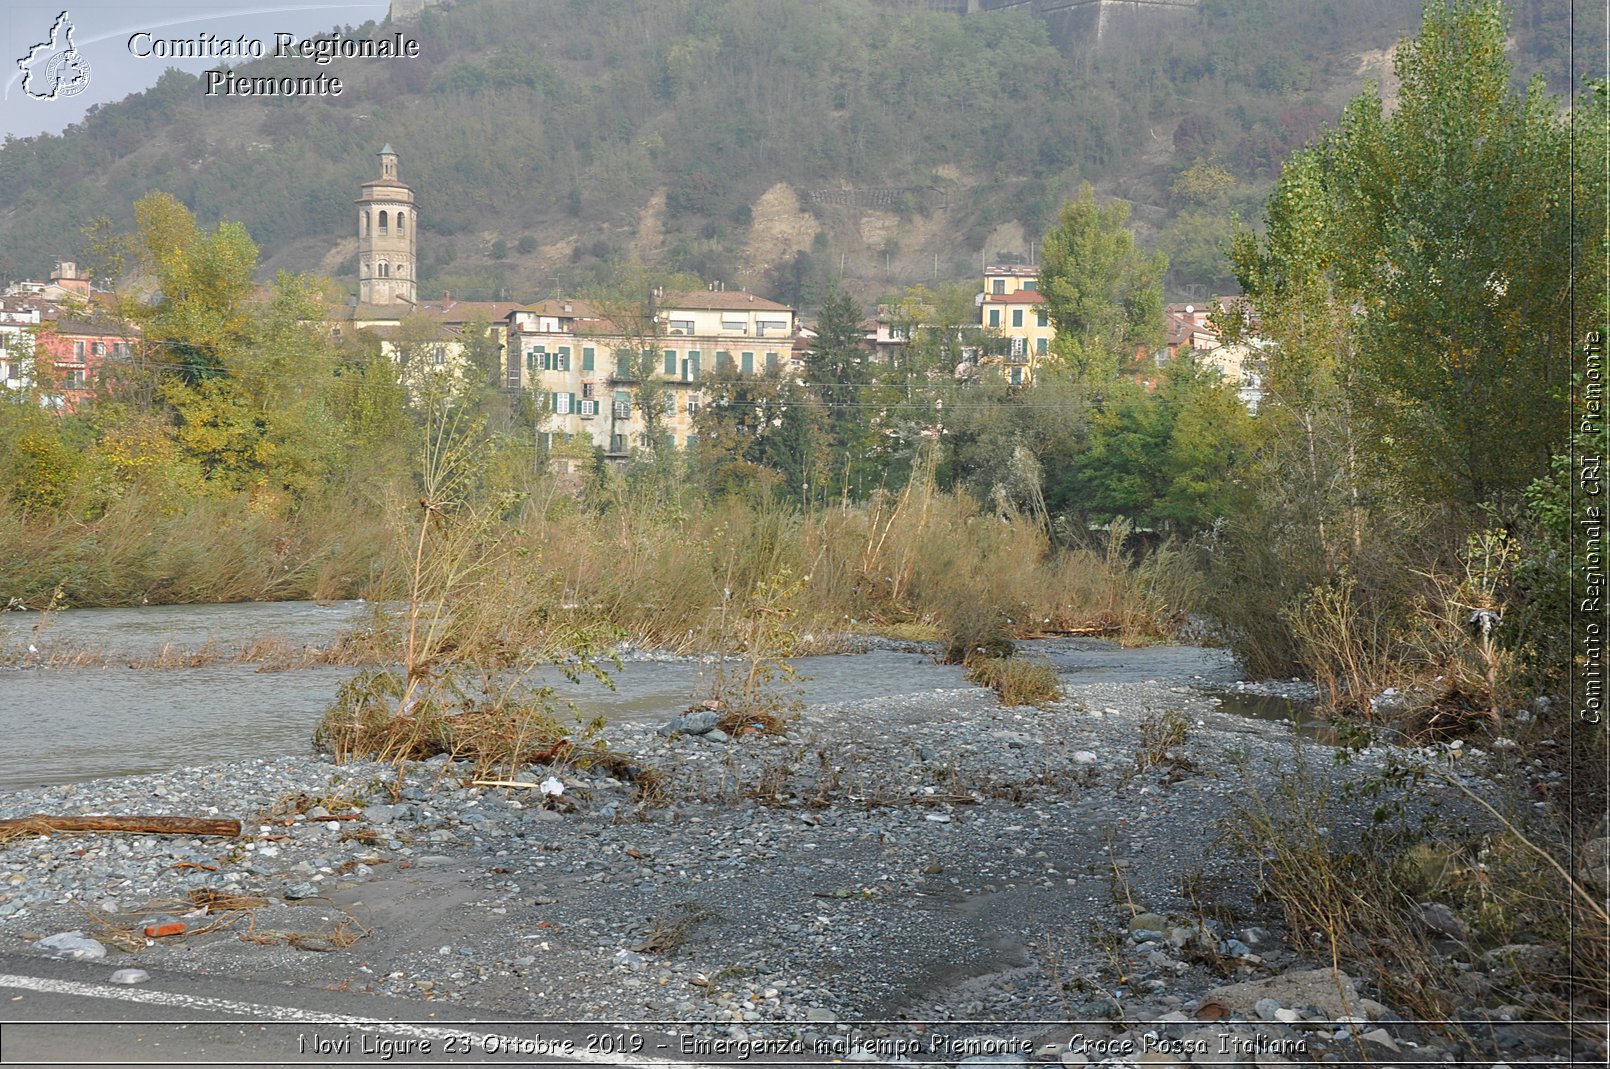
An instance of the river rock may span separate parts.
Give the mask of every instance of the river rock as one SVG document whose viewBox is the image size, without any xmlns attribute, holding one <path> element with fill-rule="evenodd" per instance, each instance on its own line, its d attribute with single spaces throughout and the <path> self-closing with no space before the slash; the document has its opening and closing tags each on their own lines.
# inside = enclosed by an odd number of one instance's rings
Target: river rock
<svg viewBox="0 0 1610 1069">
<path fill-rule="evenodd" d="M 1290 971 L 1275 977 L 1221 986 L 1207 992 L 1202 1000 L 1223 1003 L 1233 1011 L 1248 1015 L 1257 1013 L 1255 1007 L 1260 999 L 1272 999 L 1279 1005 L 1295 1005 L 1305 1003 L 1318 1007 L 1333 1020 L 1358 1011 L 1359 999 L 1355 982 L 1348 974 L 1324 969 Z"/>
<path fill-rule="evenodd" d="M 1419 905 L 1420 917 L 1425 926 L 1432 931 L 1461 942 L 1468 941 L 1470 934 L 1469 927 L 1452 909 L 1443 903 L 1429 902 Z"/>
<path fill-rule="evenodd" d="M 98 941 L 87 937 L 80 931 L 67 931 L 38 940 L 34 947 L 58 957 L 80 960 L 104 959 L 106 952 L 105 946 Z"/>
<path fill-rule="evenodd" d="M 720 718 L 720 714 L 710 710 L 700 710 L 675 717 L 657 730 L 660 735 L 668 736 L 678 733 L 689 735 L 704 735 L 715 730 Z"/>
</svg>

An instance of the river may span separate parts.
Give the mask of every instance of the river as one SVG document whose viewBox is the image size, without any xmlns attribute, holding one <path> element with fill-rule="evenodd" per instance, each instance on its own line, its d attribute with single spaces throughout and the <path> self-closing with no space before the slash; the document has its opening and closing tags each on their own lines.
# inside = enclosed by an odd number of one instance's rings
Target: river
<svg viewBox="0 0 1610 1069">
<path fill-rule="evenodd" d="M 71 610 L 44 617 L 34 613 L 0 614 L 0 652 L 82 650 L 104 654 L 114 667 L 31 668 L 24 653 L 19 667 L 0 669 L 0 722 L 8 742 L 0 752 L 0 790 L 212 764 L 248 756 L 310 752 L 312 731 L 351 668 L 318 667 L 276 672 L 227 660 L 186 668 L 129 668 L 126 662 L 153 656 L 165 648 L 194 650 L 210 642 L 227 651 L 258 639 L 276 638 L 295 645 L 324 645 L 365 622 L 372 608 L 360 603 L 272 603 Z M 1094 640 L 1054 639 L 1022 643 L 1025 652 L 1048 659 L 1068 683 L 1165 679 L 1214 688 L 1237 679 L 1235 663 L 1221 651 L 1182 646 L 1127 649 Z M 969 686 L 959 667 L 939 665 L 924 654 L 879 647 L 867 653 L 799 658 L 803 700 L 809 704 L 917 694 Z M 591 680 L 571 684 L 556 673 L 546 676 L 581 719 L 664 721 L 687 707 L 709 668 L 687 659 L 630 659 L 615 673 L 613 691 Z M 1248 699 L 1236 711 L 1275 719 L 1289 711 L 1289 704 Z"/>
</svg>

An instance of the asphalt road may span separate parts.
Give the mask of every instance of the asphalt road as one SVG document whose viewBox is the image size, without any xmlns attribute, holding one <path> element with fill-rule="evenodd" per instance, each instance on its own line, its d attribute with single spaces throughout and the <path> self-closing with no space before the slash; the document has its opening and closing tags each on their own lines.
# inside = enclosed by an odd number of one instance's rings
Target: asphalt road
<svg viewBox="0 0 1610 1069">
<path fill-rule="evenodd" d="M 654 1069 L 699 1069 L 698 1059 L 685 1052 L 675 1026 L 623 1026 L 520 1021 L 460 1005 L 433 1005 L 337 991 L 303 988 L 213 976 L 152 975 L 151 981 L 133 987 L 108 984 L 113 965 L 0 954 L 0 1064 L 7 1066 L 94 1065 L 121 1066 L 209 1065 L 216 1066 L 522 1064 L 526 1065 L 645 1066 Z M 796 1056 L 780 1059 L 798 1066 L 805 1060 Z M 750 1063 L 778 1060 L 764 1056 L 747 1058 Z"/>
</svg>

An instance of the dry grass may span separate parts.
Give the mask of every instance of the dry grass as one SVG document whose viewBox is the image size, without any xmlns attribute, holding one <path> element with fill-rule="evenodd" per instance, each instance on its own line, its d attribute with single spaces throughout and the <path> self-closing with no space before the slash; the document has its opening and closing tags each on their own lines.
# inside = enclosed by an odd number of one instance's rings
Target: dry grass
<svg viewBox="0 0 1610 1069">
<path fill-rule="evenodd" d="M 1453 958 L 1474 964 L 1491 997 L 1522 1006 L 1526 1019 L 1562 1021 L 1600 1019 L 1610 1000 L 1610 974 L 1602 967 L 1610 957 L 1610 916 L 1603 899 L 1569 871 L 1569 842 L 1542 839 L 1543 826 L 1529 830 L 1447 773 L 1425 768 L 1417 775 L 1384 777 L 1379 784 L 1398 806 L 1423 794 L 1457 792 L 1491 818 L 1483 832 L 1467 820 L 1445 830 L 1387 820 L 1356 845 L 1341 845 L 1329 831 L 1335 820 L 1301 760 L 1269 798 L 1252 791 L 1234 816 L 1224 822 L 1224 840 L 1258 864 L 1260 892 L 1281 908 L 1295 946 L 1340 968 L 1375 976 L 1386 1001 L 1428 1021 L 1447 1021 L 1470 1000 L 1468 966 L 1458 967 Z M 1419 902 L 1445 906 L 1464 928 L 1457 953 L 1450 955 L 1435 945 L 1439 936 L 1420 919 Z"/>
<path fill-rule="evenodd" d="M 679 903 L 671 907 L 666 914 L 650 918 L 645 936 L 633 949 L 636 953 L 663 955 L 673 952 L 684 944 L 692 928 L 701 922 L 718 918 L 719 914 L 696 903 Z"/>
<path fill-rule="evenodd" d="M 1062 691 L 1056 671 L 1048 664 L 1017 656 L 997 657 L 975 655 L 967 660 L 967 677 L 970 681 L 995 690 L 1003 706 L 1044 706 L 1061 699 Z"/>
</svg>

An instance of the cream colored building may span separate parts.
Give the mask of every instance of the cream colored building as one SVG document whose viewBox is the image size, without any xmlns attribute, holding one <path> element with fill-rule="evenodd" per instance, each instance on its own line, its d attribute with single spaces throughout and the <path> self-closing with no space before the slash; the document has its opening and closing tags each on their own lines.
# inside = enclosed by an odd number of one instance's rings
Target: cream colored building
<svg viewBox="0 0 1610 1069">
<path fill-rule="evenodd" d="M 515 309 L 506 317 L 505 387 L 534 390 L 548 416 L 549 445 L 557 452 L 589 453 L 596 448 L 617 461 L 652 445 L 642 404 L 652 395 L 660 413 L 659 433 L 675 447 L 687 447 L 696 434 L 694 422 L 705 397 L 701 383 L 720 368 L 744 375 L 793 375 L 792 355 L 796 322 L 793 308 L 747 292 L 713 289 L 678 295 L 658 295 L 651 309 L 617 310 L 613 319 L 601 309 L 580 299 L 554 299 Z"/>
<path fill-rule="evenodd" d="M 1032 265 L 1008 264 L 985 267 L 984 290 L 979 299 L 980 325 L 989 336 L 999 340 L 998 351 L 986 352 L 981 363 L 998 363 L 1007 382 L 1018 385 L 1033 383 L 1037 368 L 1048 359 L 1055 330 L 1050 321 L 1044 296 L 1038 291 L 1038 269 Z"/>
</svg>

